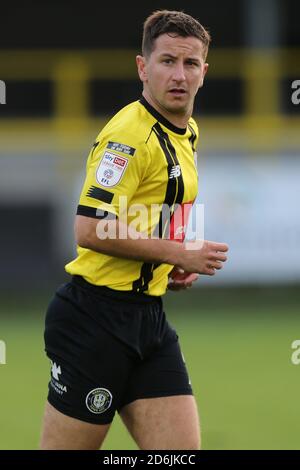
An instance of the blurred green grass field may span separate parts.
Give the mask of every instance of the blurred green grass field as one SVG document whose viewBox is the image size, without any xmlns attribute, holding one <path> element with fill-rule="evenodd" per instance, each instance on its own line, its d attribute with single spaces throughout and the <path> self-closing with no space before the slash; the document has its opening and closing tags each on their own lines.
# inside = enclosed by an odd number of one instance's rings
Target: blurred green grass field
<svg viewBox="0 0 300 470">
<path fill-rule="evenodd" d="M 199 289 L 181 294 L 169 293 L 165 303 L 169 320 L 177 329 L 199 407 L 201 417 L 203 449 L 300 449 L 299 427 L 300 405 L 300 367 L 291 363 L 291 341 L 300 339 L 299 288 L 291 291 L 273 288 L 268 290 L 253 290 Z M 5 341 L 7 349 L 7 365 L 0 365 L 0 449 L 36 449 L 38 445 L 40 428 L 49 374 L 49 363 L 43 352 L 43 320 L 48 298 L 21 299 L 15 296 L 1 305 L 0 339 Z M 117 415 L 103 449 L 136 449 L 135 445 Z"/>
</svg>

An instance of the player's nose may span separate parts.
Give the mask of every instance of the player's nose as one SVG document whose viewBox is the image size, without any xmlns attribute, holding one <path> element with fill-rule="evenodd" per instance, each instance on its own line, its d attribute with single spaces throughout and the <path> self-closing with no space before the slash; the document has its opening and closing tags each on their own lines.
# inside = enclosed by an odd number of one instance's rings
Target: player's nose
<svg viewBox="0 0 300 470">
<path fill-rule="evenodd" d="M 185 81 L 186 77 L 185 76 L 185 71 L 183 63 L 179 62 L 178 62 L 174 68 L 173 71 L 173 80 L 177 82 L 181 82 Z"/>
</svg>

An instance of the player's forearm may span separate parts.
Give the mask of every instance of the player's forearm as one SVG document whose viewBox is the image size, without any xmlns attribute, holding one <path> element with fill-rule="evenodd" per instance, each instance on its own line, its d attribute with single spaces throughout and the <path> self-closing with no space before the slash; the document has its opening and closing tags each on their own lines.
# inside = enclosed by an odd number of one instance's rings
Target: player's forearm
<svg viewBox="0 0 300 470">
<path fill-rule="evenodd" d="M 199 242 L 190 242 L 193 246 L 186 247 L 185 245 L 174 241 L 159 239 L 147 238 L 143 238 L 142 234 L 129 226 L 122 224 L 117 220 L 101 221 L 87 217 L 78 215 L 76 218 L 75 229 L 76 239 L 79 246 L 101 253 L 121 258 L 124 258 L 153 263 L 164 263 L 177 266 L 187 272 L 211 275 L 215 274 L 215 269 L 222 269 L 222 264 L 227 258 L 225 254 L 228 250 L 228 246 L 226 244 L 207 241 Z"/>
<path fill-rule="evenodd" d="M 109 239 L 105 240 L 94 239 L 89 245 L 88 248 L 98 252 L 112 256 L 154 263 L 165 263 L 173 265 L 178 264 L 179 254 L 182 248 L 177 242 L 167 240 L 155 239 L 139 239 L 135 240 L 129 239 L 117 239 L 113 240 Z"/>
<path fill-rule="evenodd" d="M 104 229 L 105 225 L 96 221 L 84 221 L 78 217 L 75 227 L 76 238 L 79 246 L 101 253 L 111 256 L 153 263 L 166 263 L 172 265 L 177 265 L 182 257 L 184 250 L 184 246 L 178 242 L 154 238 L 142 238 L 143 235 L 123 225 L 121 227 L 117 220 L 110 223 L 110 234 L 105 238 L 106 233 Z"/>
</svg>

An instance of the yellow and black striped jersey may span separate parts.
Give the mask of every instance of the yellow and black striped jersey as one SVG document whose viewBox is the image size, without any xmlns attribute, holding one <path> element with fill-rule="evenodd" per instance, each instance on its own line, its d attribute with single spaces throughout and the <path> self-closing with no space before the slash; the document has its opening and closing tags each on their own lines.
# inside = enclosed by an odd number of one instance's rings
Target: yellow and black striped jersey
<svg viewBox="0 0 300 470">
<path fill-rule="evenodd" d="M 88 156 L 85 180 L 78 205 L 77 214 L 95 218 L 110 214 L 120 217 L 126 216 L 127 224 L 133 223 L 136 229 L 144 233 L 165 238 L 174 238 L 174 227 L 169 226 L 167 231 L 163 210 L 167 206 L 172 215 L 177 207 L 191 203 L 196 199 L 198 185 L 196 165 L 194 157 L 198 138 L 198 132 L 196 122 L 191 118 L 186 129 L 177 128 L 159 113 L 142 97 L 139 101 L 133 102 L 119 111 L 108 123 L 99 134 Z M 77 246 L 77 258 L 66 265 L 66 271 L 73 275 L 79 275 L 92 284 L 123 291 L 135 291 L 157 296 L 165 293 L 169 274 L 173 266 L 165 264 L 156 264 L 114 257 Z"/>
</svg>

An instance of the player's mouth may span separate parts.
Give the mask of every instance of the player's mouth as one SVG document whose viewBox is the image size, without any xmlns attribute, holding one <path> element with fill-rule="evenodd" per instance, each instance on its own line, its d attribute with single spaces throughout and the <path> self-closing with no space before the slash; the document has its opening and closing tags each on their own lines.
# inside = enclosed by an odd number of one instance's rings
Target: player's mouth
<svg viewBox="0 0 300 470">
<path fill-rule="evenodd" d="M 187 94 L 187 91 L 183 88 L 179 88 L 175 87 L 168 90 L 168 93 L 172 95 L 173 96 L 183 96 Z"/>
</svg>

